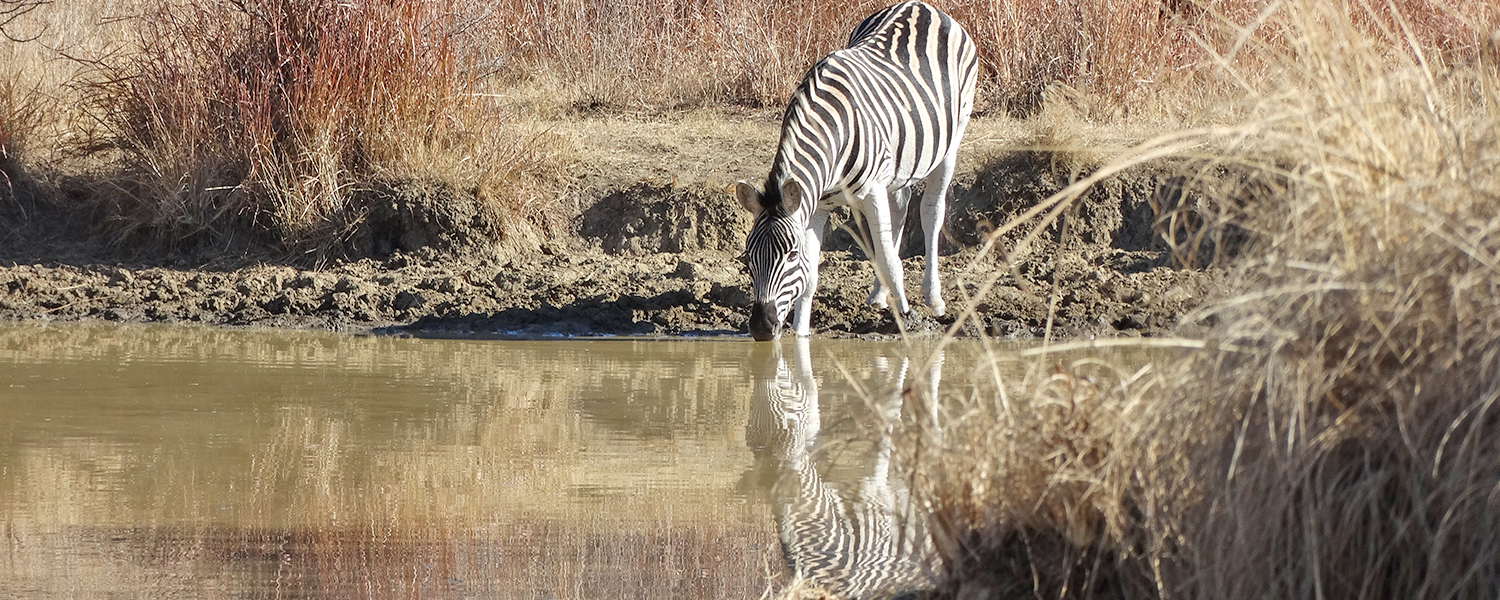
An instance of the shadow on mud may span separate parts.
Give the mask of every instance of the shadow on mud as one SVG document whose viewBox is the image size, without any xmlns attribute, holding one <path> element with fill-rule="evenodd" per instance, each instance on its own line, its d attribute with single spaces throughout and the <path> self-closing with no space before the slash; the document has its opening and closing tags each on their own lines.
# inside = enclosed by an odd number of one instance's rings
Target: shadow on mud
<svg viewBox="0 0 1500 600">
<path fill-rule="evenodd" d="M 659 334 L 664 327 L 670 327 L 674 335 L 695 336 L 719 336 L 744 335 L 743 331 L 705 324 L 700 327 L 682 326 L 682 317 L 700 303 L 688 290 L 676 290 L 649 296 L 627 294 L 617 297 L 599 295 L 583 298 L 558 306 L 546 304 L 533 308 L 506 308 L 494 313 L 423 316 L 409 325 L 380 329 L 377 333 L 401 334 L 416 337 L 452 337 L 531 339 L 565 337 L 615 336 L 646 336 Z"/>
</svg>

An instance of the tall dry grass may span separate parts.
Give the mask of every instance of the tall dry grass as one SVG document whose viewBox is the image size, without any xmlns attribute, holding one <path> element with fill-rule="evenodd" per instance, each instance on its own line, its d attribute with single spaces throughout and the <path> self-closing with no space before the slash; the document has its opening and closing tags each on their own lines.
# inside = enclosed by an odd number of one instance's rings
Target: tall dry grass
<svg viewBox="0 0 1500 600">
<path fill-rule="evenodd" d="M 353 2 L 92 0 L 38 5 L 6 30 L 21 33 L 5 50 L 28 75 L 6 77 L 42 100 L 40 120 L 50 142 L 29 151 L 43 173 L 83 176 L 83 190 L 53 200 L 102 208 L 102 229 L 120 240 L 155 239 L 175 247 L 256 239 L 291 252 L 337 253 L 367 225 L 367 192 L 406 179 L 440 180 L 448 191 L 447 204 L 477 205 L 484 231 L 530 243 L 564 226 L 565 152 L 550 136 L 529 135 L 521 120 L 622 112 L 652 114 L 697 107 L 779 107 L 814 60 L 843 44 L 853 25 L 885 2 L 642 0 L 558 0 Z M 982 62 L 980 111 L 1058 121 L 1197 125 L 1232 121 L 1248 109 L 1224 110 L 1223 98 L 1277 81 L 1264 75 L 1297 41 L 1273 18 L 1273 0 L 1015 0 L 1004 2 L 937 0 L 976 37 Z M 1496 21 L 1488 5 L 1442 0 L 1347 4 L 1359 31 L 1391 30 L 1393 10 L 1423 17 L 1407 20 L 1407 34 L 1444 62 L 1472 55 L 1476 42 L 1466 23 Z"/>
<path fill-rule="evenodd" d="M 0 210 L 23 209 L 26 181 L 26 175 L 21 161 L 27 139 L 37 127 L 39 106 L 16 79 L 0 75 Z"/>
<path fill-rule="evenodd" d="M 843 45 L 852 26 L 885 3 L 868 0 L 846 3 L 799 0 L 771 3 L 688 0 L 602 2 L 595 0 L 509 0 L 491 5 L 479 26 L 488 30 L 488 61 L 493 77 L 490 89 L 519 103 L 546 108 L 559 106 L 570 112 L 649 112 L 719 105 L 780 107 L 814 60 Z"/>
<path fill-rule="evenodd" d="M 1135 479 L 1145 429 L 1140 417 L 1152 400 L 1149 392 L 1159 392 L 1160 375 L 1149 367 L 1125 368 L 1122 360 L 1072 353 L 1030 359 L 1028 367 L 1001 364 L 1016 358 L 998 354 L 974 369 L 992 376 L 962 397 L 933 398 L 910 387 L 898 449 L 912 467 L 913 499 L 922 506 L 935 551 L 932 566 L 941 597 L 980 598 L 1155 597 L 1152 532 L 1142 525 L 1136 500 L 1142 484 Z M 1024 376 L 1004 376 L 1019 370 Z"/>
<path fill-rule="evenodd" d="M 814 61 L 846 43 L 848 33 L 860 19 L 891 2 L 869 1 L 842 3 L 803 0 L 757 3 L 692 0 L 608 3 L 585 0 L 525 0 L 492 5 L 475 25 L 488 30 L 487 64 L 494 76 L 490 88 L 540 104 L 560 104 L 574 109 L 643 111 L 728 104 L 779 108 Z M 1251 31 L 1253 44 L 1283 44 L 1281 30 L 1256 24 L 1273 0 L 1013 0 L 1009 1 L 937 0 L 932 2 L 955 17 L 978 42 L 982 67 L 980 109 L 1030 117 L 1040 110 L 1047 87 L 1062 86 L 1089 108 L 1087 116 L 1102 121 L 1170 116 L 1192 122 L 1213 116 L 1202 111 L 1232 88 L 1212 72 L 1225 62 L 1239 71 L 1260 74 L 1259 55 L 1246 53 L 1218 54 L 1238 41 L 1240 31 Z M 1485 7 L 1445 0 L 1405 0 L 1397 6 L 1408 14 L 1427 14 L 1414 31 L 1426 44 L 1462 54 L 1474 41 L 1457 35 L 1467 21 L 1487 15 Z M 1389 21 L 1381 2 L 1361 25 Z"/>
<path fill-rule="evenodd" d="M 25 190 L 26 179 L 21 159 L 27 139 L 37 129 L 40 109 L 35 96 L 27 87 L 19 68 L 13 64 L 0 68 L 0 210 L 24 209 L 23 203 L 29 199 Z M 9 27 L 43 4 L 42 0 L 0 0 L 0 39 L 15 43 L 23 41 L 22 33 Z"/>
<path fill-rule="evenodd" d="M 1282 93 L 1266 96 L 1265 116 L 1253 134 L 1263 145 L 1244 154 L 1278 156 L 1295 184 L 1291 201 L 1264 205 L 1255 227 L 1263 233 L 1261 247 L 1235 274 L 1239 294 L 1202 311 L 1210 342 L 1254 349 L 1254 353 L 1204 353 L 1189 366 L 1214 375 L 1181 379 L 1173 399 L 1198 409 L 1235 446 L 1195 457 L 1192 475 L 1219 485 L 1210 498 L 1222 509 L 1205 511 L 1187 536 L 1196 588 L 1226 596 L 1492 597 L 1500 592 L 1500 541 L 1490 534 L 1500 522 L 1499 424 L 1489 408 L 1500 395 L 1500 262 L 1500 149 L 1500 95 L 1491 41 L 1496 8 L 1471 30 L 1458 53 L 1424 32 L 1423 20 L 1459 17 L 1410 11 L 1393 3 L 1350 18 L 1321 5 L 1298 5 L 1288 16 L 1299 60 Z"/>
<path fill-rule="evenodd" d="M 790 0 L 768 3 L 680 0 L 603 3 L 590 0 L 524 0 L 495 5 L 483 23 L 494 28 L 489 60 L 502 90 L 528 89 L 526 102 L 545 105 L 556 103 L 582 111 L 611 110 L 643 111 L 728 104 L 758 107 L 781 107 L 807 70 L 818 58 L 844 45 L 855 23 L 891 2 L 876 0 L 836 3 L 813 0 Z M 1222 22 L 1249 23 L 1266 0 L 1227 0 L 1205 3 L 1128 0 L 1123 2 L 1032 0 L 992 2 L 938 0 L 933 3 L 953 15 L 978 41 L 983 71 L 980 94 L 982 108 L 1024 116 L 1038 112 L 1045 88 L 1059 83 L 1078 90 L 1104 119 L 1115 119 L 1133 111 L 1154 115 L 1159 101 L 1144 111 L 1134 105 L 1155 99 L 1163 89 L 1188 96 L 1176 105 L 1178 113 L 1197 105 L 1206 80 L 1195 69 L 1208 60 L 1203 41 L 1220 35 Z"/>
<path fill-rule="evenodd" d="M 1026 380 L 1001 382 L 949 407 L 945 419 L 915 419 L 904 447 L 918 463 L 916 492 L 930 508 L 948 593 L 967 598 L 1020 593 L 1054 597 L 1321 598 L 1327 597 L 1482 598 L 1500 595 L 1500 453 L 1500 419 L 1493 408 L 1500 392 L 1500 122 L 1494 7 L 1423 11 L 1408 3 L 1292 1 L 1257 17 L 1270 36 L 1248 32 L 1220 53 L 1246 52 L 1265 72 L 1223 70 L 1245 99 L 1227 111 L 1246 116 L 1243 122 L 1163 136 L 1121 163 L 1190 152 L 1198 159 L 1260 170 L 1284 183 L 1243 199 L 1235 218 L 1254 238 L 1231 268 L 1228 291 L 1183 322 L 1183 340 L 1155 342 L 1192 349 L 1141 371 L 1049 351 Z M 1066 192 L 1042 209 L 1067 208 Z"/>
<path fill-rule="evenodd" d="M 475 93 L 477 75 L 468 52 L 460 3 L 402 1 L 381 3 L 200 1 L 148 3 L 125 53 L 100 61 L 85 88 L 101 127 L 95 143 L 118 153 L 105 197 L 122 238 L 140 229 L 170 240 L 216 239 L 258 231 L 292 250 L 321 249 L 350 236 L 363 214 L 357 193 L 402 178 L 438 178 L 487 200 L 488 220 L 518 218 L 549 172 L 543 152 L 497 121 Z"/>
</svg>

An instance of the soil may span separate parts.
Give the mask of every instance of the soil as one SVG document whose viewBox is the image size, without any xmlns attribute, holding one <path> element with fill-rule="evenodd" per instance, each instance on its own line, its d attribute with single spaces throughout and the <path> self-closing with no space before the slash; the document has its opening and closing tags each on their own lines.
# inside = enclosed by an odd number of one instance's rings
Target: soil
<svg viewBox="0 0 1500 600">
<path fill-rule="evenodd" d="M 78 224 L 86 215 L 47 215 L 0 209 L 0 318 L 12 320 L 154 322 L 191 322 L 230 326 L 303 327 L 433 336 L 743 335 L 749 312 L 748 282 L 739 257 L 750 221 L 725 188 L 738 179 L 760 183 L 772 157 L 778 126 L 775 113 L 719 113 L 644 118 L 594 117 L 554 123 L 546 129 L 576 148 L 574 180 L 563 201 L 577 208 L 570 232 L 528 250 L 499 252 L 484 242 L 493 233 L 463 218 L 432 219 L 421 200 L 463 203 L 462 194 L 427 181 L 392 184 L 386 209 L 372 210 L 368 229 L 357 237 L 367 258 L 320 265 L 270 259 L 236 248 L 221 252 L 121 249 Z M 1166 165 L 1137 169 L 1095 186 L 1079 204 L 1025 248 L 1015 248 L 1026 227 L 1002 237 L 996 249 L 982 254 L 983 234 L 1078 178 L 1077 157 L 1026 150 L 1004 121 L 976 119 L 966 140 L 950 203 L 941 261 L 945 297 L 953 314 L 969 305 L 976 316 L 960 328 L 963 334 L 1031 338 L 1050 330 L 1054 338 L 1160 334 L 1209 294 L 1222 279 L 1209 246 L 1183 268 L 1181 243 L 1169 248 L 1157 215 L 1164 206 L 1190 206 Z M 920 301 L 921 235 L 913 209 L 903 243 L 904 269 L 915 310 L 899 323 L 890 312 L 864 305 L 874 273 L 845 227 L 829 234 L 812 321 L 818 336 L 873 336 L 947 329 L 954 317 L 935 318 Z M 978 296 L 984 281 L 996 281 L 988 293 Z"/>
</svg>

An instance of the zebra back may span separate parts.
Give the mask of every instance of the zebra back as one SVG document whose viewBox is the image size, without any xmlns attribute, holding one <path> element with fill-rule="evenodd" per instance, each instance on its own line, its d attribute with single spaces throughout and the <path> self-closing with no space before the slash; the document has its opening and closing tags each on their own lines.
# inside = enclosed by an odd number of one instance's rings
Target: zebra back
<svg viewBox="0 0 1500 600">
<path fill-rule="evenodd" d="M 857 195 L 870 184 L 894 189 L 903 188 L 929 174 L 956 146 L 973 104 L 978 68 L 976 46 L 961 26 L 939 10 L 917 0 L 891 6 L 864 19 L 852 32 L 847 48 L 828 55 L 813 67 L 793 95 L 784 117 L 781 144 L 766 183 L 764 205 L 791 214 L 803 208 L 802 215 L 810 215 L 815 204 L 845 193 Z M 798 182 L 804 189 L 799 206 L 781 206 L 781 186 L 788 180 Z"/>
</svg>

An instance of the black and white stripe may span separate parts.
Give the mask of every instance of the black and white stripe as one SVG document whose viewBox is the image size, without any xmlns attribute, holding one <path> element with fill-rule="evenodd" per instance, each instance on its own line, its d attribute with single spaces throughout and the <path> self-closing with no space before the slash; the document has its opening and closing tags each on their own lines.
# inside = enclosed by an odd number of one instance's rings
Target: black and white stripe
<svg viewBox="0 0 1500 600">
<path fill-rule="evenodd" d="M 756 218 L 747 242 L 753 291 L 751 334 L 759 340 L 775 338 L 795 304 L 794 332 L 808 335 L 811 301 L 816 290 L 818 257 L 830 209 L 849 204 L 868 227 L 877 279 L 870 301 L 882 306 L 888 287 L 903 315 L 910 310 L 903 288 L 896 243 L 914 183 L 925 182 L 921 211 L 927 258 L 923 283 L 924 298 L 937 314 L 944 314 L 937 272 L 937 244 L 957 149 L 971 113 L 977 73 L 976 47 L 960 25 L 933 7 L 912 0 L 884 9 L 865 19 L 852 32 L 848 47 L 830 54 L 813 66 L 793 95 L 784 115 L 780 144 L 763 192 L 742 181 L 736 186 L 739 200 Z"/>
<path fill-rule="evenodd" d="M 825 480 L 813 456 L 821 434 L 818 387 L 812 372 L 807 339 L 794 341 L 792 361 L 783 358 L 779 345 L 755 358 L 756 379 L 746 436 L 769 491 L 785 563 L 793 577 L 807 579 L 845 598 L 883 597 L 930 585 L 922 566 L 931 546 L 919 520 L 911 516 L 910 496 L 901 485 L 902 477 L 890 477 L 892 442 L 889 426 L 876 442 L 871 455 L 860 457 L 860 476 L 857 491 L 845 491 Z M 888 425 L 898 419 L 907 361 L 894 362 L 882 357 L 874 370 L 880 379 L 894 378 L 894 385 L 879 380 L 875 385 L 891 393 L 871 404 Z M 852 455 L 842 454 L 841 468 L 847 469 Z"/>
</svg>

